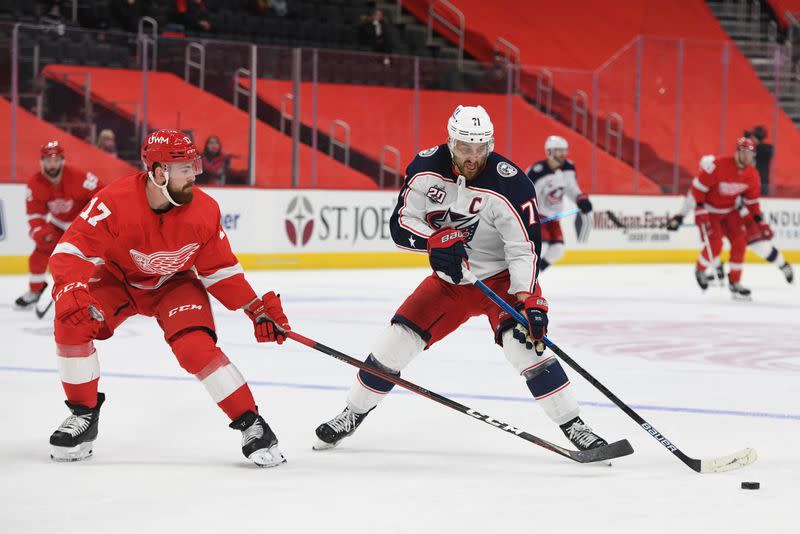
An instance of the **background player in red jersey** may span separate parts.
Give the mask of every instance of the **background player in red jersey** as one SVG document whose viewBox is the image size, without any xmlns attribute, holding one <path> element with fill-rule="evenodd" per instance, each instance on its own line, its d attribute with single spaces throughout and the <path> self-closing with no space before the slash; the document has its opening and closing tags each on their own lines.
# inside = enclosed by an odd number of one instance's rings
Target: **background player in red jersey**
<svg viewBox="0 0 800 534">
<path fill-rule="evenodd" d="M 727 238 L 731 246 L 728 278 L 730 291 L 735 298 L 749 298 L 751 292 L 740 284 L 746 247 L 746 238 L 743 219 L 736 207 L 737 198 L 741 195 L 750 217 L 757 224 L 761 224 L 763 220 L 759 203 L 759 176 L 753 164 L 755 151 L 755 146 L 751 139 L 743 137 L 738 139 L 736 151 L 733 157 L 717 158 L 707 157 L 702 159 L 700 172 L 693 182 L 691 192 L 697 204 L 695 211 L 695 220 L 701 232 L 705 234 L 709 245 L 704 246 L 697 262 L 695 273 L 697 282 L 704 291 L 708 286 L 709 279 L 704 270 L 715 266 L 721 250 L 723 236 Z"/>
<path fill-rule="evenodd" d="M 254 323 L 256 341 L 284 341 L 283 330 L 290 329 L 278 295 L 270 291 L 259 299 L 247 280 L 220 225 L 220 208 L 210 196 L 192 186 L 202 167 L 197 149 L 184 133 L 172 130 L 159 130 L 149 136 L 142 147 L 142 159 L 148 171 L 120 179 L 93 197 L 54 250 L 50 265 L 54 281 L 55 335 L 59 373 L 72 415 L 51 435 L 52 459 L 63 461 L 81 460 L 90 456 L 98 430 L 99 410 L 106 397 L 98 391 L 99 363 L 93 340 L 108 339 L 124 320 L 136 314 L 155 317 L 180 365 L 203 383 L 212 398 L 232 421 L 230 427 L 242 431 L 242 453 L 259 466 L 270 467 L 285 462 L 274 433 L 258 413 L 251 391 L 238 369 L 216 345 L 215 327 L 208 297 L 209 293 L 231 310 L 242 309 Z"/>
<path fill-rule="evenodd" d="M 87 202 L 102 186 L 97 177 L 90 172 L 83 172 L 70 165 L 65 165 L 65 151 L 58 141 L 50 141 L 41 146 L 40 153 L 41 170 L 28 179 L 26 195 L 26 210 L 29 226 L 29 234 L 35 243 L 35 247 L 29 258 L 29 290 L 15 300 L 15 307 L 22 309 L 29 308 L 39 300 L 46 286 L 46 272 L 48 260 L 60 237 Z"/>
</svg>

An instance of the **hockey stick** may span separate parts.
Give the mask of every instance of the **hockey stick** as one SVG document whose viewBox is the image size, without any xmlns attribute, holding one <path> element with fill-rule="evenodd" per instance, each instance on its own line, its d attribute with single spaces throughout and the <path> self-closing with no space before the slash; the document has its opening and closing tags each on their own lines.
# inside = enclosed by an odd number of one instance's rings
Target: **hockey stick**
<svg viewBox="0 0 800 534">
<path fill-rule="evenodd" d="M 628 227 L 622 223 L 616 215 L 610 210 L 606 210 L 605 213 L 614 226 L 615 226 L 626 231 L 628 230 Z"/>
<path fill-rule="evenodd" d="M 40 298 L 36 303 L 34 309 L 37 318 L 41 319 L 45 317 L 45 316 L 53 305 L 54 301 L 51 294 L 48 294 L 45 299 Z"/>
<path fill-rule="evenodd" d="M 579 212 L 579 208 L 575 208 L 568 210 L 552 216 L 540 220 L 538 224 L 543 224 L 551 221 L 560 219 L 568 216 L 573 215 Z"/>
<path fill-rule="evenodd" d="M 565 457 L 580 463 L 588 463 L 607 460 L 631 454 L 633 450 L 629 443 L 625 440 L 585 451 L 579 451 L 567 449 L 531 434 L 510 424 L 503 422 L 469 407 L 384 371 L 299 334 L 293 331 L 286 331 L 286 336 L 295 341 L 404 388 L 485 423 Z"/>
<path fill-rule="evenodd" d="M 690 468 L 699 473 L 723 472 L 740 468 L 756 461 L 757 454 L 754 448 L 745 448 L 733 454 L 716 458 L 696 459 L 688 456 L 644 419 L 636 412 L 627 405 L 549 339 L 545 336 L 543 342 L 558 356 L 635 421 L 649 434 Z M 509 314 L 522 325 L 528 327 L 525 318 L 468 270 L 464 269 L 465 279 L 476 286 L 494 302 Z"/>
<path fill-rule="evenodd" d="M 700 226 L 700 232 L 703 238 L 704 245 L 708 254 L 710 263 L 714 272 L 714 278 L 724 289 L 724 283 L 723 279 L 719 276 L 719 272 L 717 269 L 718 265 L 713 253 L 708 236 L 707 228 L 708 227 L 704 224 Z"/>
</svg>

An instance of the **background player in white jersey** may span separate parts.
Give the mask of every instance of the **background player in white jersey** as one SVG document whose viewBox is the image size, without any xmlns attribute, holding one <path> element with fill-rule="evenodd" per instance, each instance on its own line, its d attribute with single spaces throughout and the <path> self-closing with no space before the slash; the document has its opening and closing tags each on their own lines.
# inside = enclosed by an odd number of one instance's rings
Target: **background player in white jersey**
<svg viewBox="0 0 800 534">
<path fill-rule="evenodd" d="M 747 239 L 747 247 L 754 253 L 766 261 L 778 267 L 788 283 L 792 283 L 794 278 L 793 268 L 785 259 L 783 255 L 775 245 L 773 241 L 774 234 L 772 229 L 764 219 L 760 223 L 756 223 L 748 216 L 748 212 L 740 198 L 737 205 L 744 222 Z M 677 231 L 683 223 L 684 219 L 689 212 L 694 210 L 696 202 L 690 190 L 685 197 L 681 210 L 668 221 L 667 230 L 672 231 Z M 716 270 L 716 277 L 724 281 L 724 266 L 719 258 L 715 258 Z"/>
<path fill-rule="evenodd" d="M 564 194 L 576 203 L 581 212 L 577 222 L 579 240 L 585 240 L 591 227 L 591 220 L 588 215 L 592 210 L 592 205 L 587 195 L 581 191 L 577 181 L 575 164 L 567 158 L 568 144 L 564 138 L 557 136 L 549 136 L 545 143 L 546 158 L 536 162 L 529 167 L 526 173 L 535 186 L 540 215 L 550 217 L 563 212 L 563 200 Z M 542 271 L 563 257 L 565 247 L 563 234 L 559 219 L 541 224 L 543 251 L 538 264 Z"/>
<path fill-rule="evenodd" d="M 524 378 L 529 389 L 546 413 L 578 448 L 587 449 L 607 445 L 582 420 L 566 374 L 558 361 L 551 355 L 546 355 L 542 340 L 547 331 L 548 305 L 537 282 L 537 259 L 541 245 L 535 191 L 530 181 L 514 163 L 493 151 L 494 140 L 491 120 L 483 108 L 459 106 L 448 121 L 448 143 L 422 151 L 407 168 L 406 178 L 390 221 L 391 236 L 398 247 L 428 254 L 434 272 L 423 281 L 398 309 L 387 328 L 374 344 L 366 363 L 396 375 L 417 355 L 455 330 L 471 317 L 485 315 L 507 359 Z M 347 397 L 346 407 L 339 415 L 315 429 L 318 440 L 316 449 L 332 447 L 351 434 L 393 387 L 393 383 L 360 370 Z M 463 280 L 464 263 L 480 279 L 524 315 L 528 321 L 527 329 L 520 326 L 474 286 Z"/>
</svg>

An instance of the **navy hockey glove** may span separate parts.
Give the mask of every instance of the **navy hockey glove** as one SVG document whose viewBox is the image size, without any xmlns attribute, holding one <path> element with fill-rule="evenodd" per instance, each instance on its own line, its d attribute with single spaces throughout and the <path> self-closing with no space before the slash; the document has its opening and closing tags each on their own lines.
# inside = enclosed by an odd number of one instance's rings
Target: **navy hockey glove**
<svg viewBox="0 0 800 534">
<path fill-rule="evenodd" d="M 527 328 L 517 324 L 512 333 L 514 338 L 521 343 L 525 345 L 527 349 L 534 349 L 538 355 L 544 354 L 545 346 L 543 339 L 547 332 L 548 320 L 548 304 L 545 298 L 537 295 L 531 295 L 523 302 L 518 302 L 515 307 L 527 320 Z"/>
<path fill-rule="evenodd" d="M 670 218 L 665 228 L 669 231 L 677 231 L 683 222 L 683 215 L 677 214 Z"/>
<path fill-rule="evenodd" d="M 577 206 L 583 214 L 587 214 L 592 211 L 593 208 L 587 194 L 582 194 L 577 197 L 576 202 Z"/>
<path fill-rule="evenodd" d="M 428 244 L 427 248 L 432 269 L 447 276 L 455 284 L 459 284 L 463 278 L 462 263 L 467 261 L 467 253 L 464 245 L 465 239 L 465 234 L 460 230 L 449 228 L 442 228 L 431 235 L 428 239 Z"/>
</svg>

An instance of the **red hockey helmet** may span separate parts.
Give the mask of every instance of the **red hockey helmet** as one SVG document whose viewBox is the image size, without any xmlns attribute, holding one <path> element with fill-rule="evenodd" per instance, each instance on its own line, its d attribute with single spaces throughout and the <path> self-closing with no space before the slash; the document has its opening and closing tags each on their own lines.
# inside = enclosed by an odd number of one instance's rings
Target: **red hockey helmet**
<svg viewBox="0 0 800 534">
<path fill-rule="evenodd" d="M 748 150 L 755 153 L 755 143 L 751 138 L 747 137 L 740 137 L 737 141 L 736 146 L 737 150 L 743 149 Z"/>
<path fill-rule="evenodd" d="M 47 142 L 41 146 L 40 151 L 40 158 L 55 157 L 59 157 L 64 158 L 65 152 L 63 146 L 57 140 L 53 140 Z"/>
<path fill-rule="evenodd" d="M 184 133 L 180 131 L 167 129 L 161 129 L 153 132 L 146 138 L 142 147 L 141 158 L 148 170 L 152 170 L 153 163 L 161 163 L 182 162 L 186 161 L 199 162 L 200 156 L 196 147 L 192 140 Z"/>
</svg>

